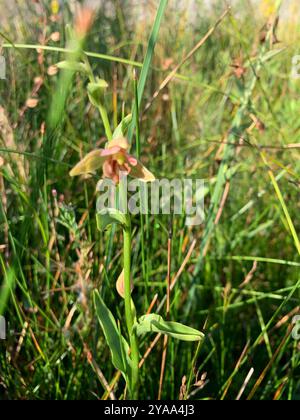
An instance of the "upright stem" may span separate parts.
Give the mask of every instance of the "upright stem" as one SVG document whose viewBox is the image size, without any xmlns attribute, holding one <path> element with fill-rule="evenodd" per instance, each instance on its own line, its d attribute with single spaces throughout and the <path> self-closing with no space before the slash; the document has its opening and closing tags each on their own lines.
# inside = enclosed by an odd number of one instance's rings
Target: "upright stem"
<svg viewBox="0 0 300 420">
<path fill-rule="evenodd" d="M 135 311 L 133 303 L 131 297 L 131 254 L 131 227 L 127 227 L 129 228 L 123 230 L 124 238 L 124 269 L 125 311 L 126 322 L 129 336 L 130 340 L 131 354 L 132 366 L 130 382 L 129 386 L 132 399 L 138 399 L 138 391 L 139 363 L 139 359 L 138 342 L 136 334 L 133 329 L 134 322 L 135 316 Z"/>
<path fill-rule="evenodd" d="M 112 137 L 112 133 L 111 129 L 107 112 L 105 106 L 99 103 L 98 106 L 99 111 L 101 116 L 105 131 L 108 141 L 111 141 Z"/>
</svg>

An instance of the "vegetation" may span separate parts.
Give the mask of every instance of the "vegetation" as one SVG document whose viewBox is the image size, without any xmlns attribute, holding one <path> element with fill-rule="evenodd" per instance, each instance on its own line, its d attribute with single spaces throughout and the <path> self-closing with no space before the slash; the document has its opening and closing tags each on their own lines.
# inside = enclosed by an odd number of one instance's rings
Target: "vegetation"
<svg viewBox="0 0 300 420">
<path fill-rule="evenodd" d="M 133 6 L 130 0 L 97 2 L 97 10 L 93 12 L 82 2 L 16 1 L 11 12 L 5 0 L 1 0 L 5 13 L 0 19 L 0 50 L 6 61 L 6 79 L 0 80 L 0 314 L 7 320 L 7 338 L 0 341 L 0 399 L 120 399 L 137 397 L 141 399 L 221 399 L 298 400 L 300 396 L 300 351 L 295 320 L 300 308 L 299 170 L 299 132 L 300 81 L 292 71 L 293 57 L 300 54 L 297 1 L 237 1 L 228 9 L 224 1 L 193 1 L 192 13 L 177 0 L 153 0 Z M 186 226 L 186 215 L 130 215 L 130 221 L 98 220 L 96 184 L 103 176 L 99 164 L 93 173 L 72 177 L 68 174 L 91 150 L 104 148 L 116 132 L 127 137 L 131 151 L 158 179 L 205 179 L 205 221 L 199 226 Z M 115 344 L 122 334 L 131 353 L 126 355 L 134 365 L 136 375 L 123 371 L 124 350 L 116 364 Z M 125 267 L 125 300 L 116 292 L 116 283 Z M 103 322 L 105 313 L 115 327 L 109 334 Z M 140 318 L 144 313 L 155 321 L 155 329 Z M 132 293 L 133 308 L 130 297 L 130 276 L 134 286 Z M 139 326 L 134 326 L 135 312 L 140 320 Z"/>
</svg>

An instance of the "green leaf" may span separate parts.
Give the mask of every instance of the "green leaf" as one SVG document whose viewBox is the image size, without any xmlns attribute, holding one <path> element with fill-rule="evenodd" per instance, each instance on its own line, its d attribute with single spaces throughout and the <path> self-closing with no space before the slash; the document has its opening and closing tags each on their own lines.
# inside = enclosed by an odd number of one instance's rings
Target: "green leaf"
<svg viewBox="0 0 300 420">
<path fill-rule="evenodd" d="M 130 114 L 123 118 L 123 119 L 114 131 L 113 135 L 113 139 L 116 139 L 122 137 L 126 137 L 127 131 L 129 127 L 132 120 L 132 114 Z"/>
<path fill-rule="evenodd" d="M 115 368 L 121 371 L 125 376 L 129 374 L 130 369 L 131 365 L 131 361 L 129 357 L 129 348 L 128 344 L 118 329 L 116 322 L 111 312 L 107 307 L 101 297 L 98 291 L 94 291 L 93 297 L 94 299 L 94 303 L 98 320 L 103 331 L 108 345 L 110 349 L 112 357 L 112 361 Z"/>
<path fill-rule="evenodd" d="M 105 80 L 97 78 L 96 82 L 92 82 L 88 84 L 87 89 L 90 102 L 95 106 L 99 106 L 99 104 L 102 104 L 104 95 L 104 91 L 108 86 L 107 82 Z"/>
<path fill-rule="evenodd" d="M 15 273 L 13 269 L 9 269 L 9 271 L 8 272 L 4 271 L 4 281 L 0 288 L 0 316 L 2 316 L 6 308 L 6 305 L 13 288 L 15 281 Z"/>
<path fill-rule="evenodd" d="M 124 229 L 128 228 L 130 224 L 130 220 L 128 214 L 125 214 L 118 210 L 113 208 L 108 208 L 110 209 L 104 209 L 97 213 L 96 217 L 97 225 L 98 230 L 102 231 L 104 230 L 109 226 L 113 224 L 117 224 L 121 225 Z"/>
<path fill-rule="evenodd" d="M 268 61 L 272 59 L 278 55 L 280 54 L 287 49 L 286 46 L 285 48 L 277 49 L 276 49 L 269 51 L 265 54 L 264 55 L 261 60 L 263 63 Z"/>
<path fill-rule="evenodd" d="M 154 314 L 147 314 L 149 315 L 142 316 L 135 325 L 137 335 L 139 336 L 146 333 L 152 332 L 161 333 L 183 341 L 198 341 L 203 340 L 204 334 L 196 329 L 186 326 L 180 323 L 169 321 L 164 321 L 160 315 Z"/>
<path fill-rule="evenodd" d="M 69 70 L 75 72 L 79 72 L 87 74 L 88 72 L 88 70 L 85 64 L 83 63 L 78 62 L 74 61 L 62 61 L 56 64 L 56 66 L 60 69 Z"/>
<path fill-rule="evenodd" d="M 140 76 L 138 84 L 138 102 L 140 106 L 141 101 L 144 91 L 146 83 L 150 70 L 150 68 L 156 44 L 158 37 L 159 31 L 164 13 L 168 3 L 168 0 L 160 0 L 155 19 L 148 43 L 147 49 Z M 136 110 L 134 105 L 133 110 L 133 120 L 129 128 L 128 137 L 129 141 L 131 142 L 133 135 L 135 127 L 136 121 Z"/>
</svg>

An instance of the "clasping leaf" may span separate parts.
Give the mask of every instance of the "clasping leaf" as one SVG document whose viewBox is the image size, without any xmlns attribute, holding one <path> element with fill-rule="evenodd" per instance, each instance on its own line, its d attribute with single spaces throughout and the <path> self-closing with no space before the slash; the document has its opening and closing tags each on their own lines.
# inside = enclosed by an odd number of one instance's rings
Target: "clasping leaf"
<svg viewBox="0 0 300 420">
<path fill-rule="evenodd" d="M 116 128 L 113 133 L 113 139 L 117 139 L 119 138 L 126 137 L 127 132 L 132 120 L 132 114 L 130 114 L 125 117 L 124 117 L 120 123 Z"/>
<path fill-rule="evenodd" d="M 125 214 L 118 210 L 113 208 L 108 208 L 110 209 L 104 209 L 97 213 L 96 217 L 97 225 L 98 229 L 101 231 L 105 230 L 108 226 L 113 224 L 117 224 L 121 225 L 123 229 L 127 229 L 130 225 L 130 220 L 128 214 Z"/>
<path fill-rule="evenodd" d="M 180 340 L 187 341 L 198 341 L 203 340 L 204 334 L 196 329 L 189 327 L 177 322 L 168 321 L 164 321 L 160 315 L 154 314 L 147 314 L 149 315 L 142 316 L 135 325 L 134 327 L 138 336 L 146 333 L 153 332 L 164 334 Z"/>
</svg>

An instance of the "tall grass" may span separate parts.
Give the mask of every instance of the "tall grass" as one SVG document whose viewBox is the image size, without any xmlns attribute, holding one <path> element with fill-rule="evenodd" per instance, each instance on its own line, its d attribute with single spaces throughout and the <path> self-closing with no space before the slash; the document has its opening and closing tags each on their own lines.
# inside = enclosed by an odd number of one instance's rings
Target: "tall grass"
<svg viewBox="0 0 300 420">
<path fill-rule="evenodd" d="M 260 31 L 268 19 L 269 11 L 256 9 L 251 2 L 236 2 L 227 16 L 188 61 L 183 64 L 145 112 L 145 108 L 163 81 L 214 25 L 224 10 L 222 2 L 214 2 L 213 8 L 196 1 L 192 22 L 175 0 L 169 2 L 161 19 L 154 51 L 148 45 L 159 2 L 155 1 L 138 6 L 122 0 L 105 2 L 100 8 L 94 25 L 86 40 L 85 49 L 94 73 L 109 83 L 105 100 L 112 131 L 125 115 L 136 109 L 133 67 L 144 75 L 138 91 L 140 120 L 132 119 L 138 130 L 142 160 L 159 177 L 204 178 L 206 221 L 201 227 L 185 227 L 184 217 L 153 216 L 133 219 L 132 271 L 135 281 L 133 296 L 139 313 L 147 312 L 153 298 L 152 312 L 164 311 L 168 268 L 171 275 L 170 317 L 204 331 L 206 338 L 201 346 L 169 340 L 161 398 L 179 399 L 181 384 L 186 383 L 182 398 L 201 399 L 269 399 L 298 400 L 300 396 L 299 343 L 291 336 L 292 319 L 299 311 L 299 117 L 300 81 L 291 78 L 291 58 L 298 53 L 299 30 L 296 15 L 288 15 L 285 0 L 281 6 L 278 32 L 279 44 L 260 43 Z M 52 18 L 49 2 L 41 1 L 39 6 L 32 2 L 16 3 L 14 20 L 6 18 L 0 30 L 7 67 L 7 80 L 0 80 L 0 270 L 1 276 L 0 309 L 8 323 L 7 341 L 0 341 L 0 399 L 76 399 L 119 398 L 123 395 L 124 381 L 110 362 L 110 354 L 94 310 L 92 292 L 98 289 L 117 319 L 122 319 L 125 303 L 115 294 L 115 283 L 122 268 L 121 233 L 97 232 L 95 220 L 95 177 L 82 182 L 67 176 L 70 169 L 85 153 L 105 143 L 105 128 L 96 109 L 89 105 L 86 93 L 86 83 L 79 74 L 72 77 L 64 104 L 59 114 L 59 125 L 49 134 L 46 124 L 50 106 L 56 94 L 60 73 L 51 76 L 48 68 L 64 59 L 67 42 L 66 24 L 74 20 L 66 1 L 57 20 Z M 140 398 L 158 398 L 164 341 L 160 338 L 149 353 L 149 339 L 140 342 L 141 363 L 140 372 Z M 241 78 L 236 77 L 232 64 L 239 58 L 245 71 Z M 48 37 L 58 31 L 61 39 L 55 42 Z M 139 19 L 134 18 L 139 6 L 142 13 Z M 34 108 L 28 98 L 39 100 Z"/>
</svg>

